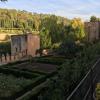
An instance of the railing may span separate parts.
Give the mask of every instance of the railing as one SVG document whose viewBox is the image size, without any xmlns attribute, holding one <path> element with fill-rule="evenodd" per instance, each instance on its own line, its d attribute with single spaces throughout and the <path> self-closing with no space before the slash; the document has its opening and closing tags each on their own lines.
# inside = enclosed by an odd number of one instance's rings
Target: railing
<svg viewBox="0 0 100 100">
<path fill-rule="evenodd" d="M 78 85 L 74 90 L 69 96 L 67 99 L 68 100 L 94 100 L 94 95 L 93 97 L 94 93 L 96 84 L 99 78 L 100 70 L 100 59 L 99 59 L 90 70 Z"/>
</svg>

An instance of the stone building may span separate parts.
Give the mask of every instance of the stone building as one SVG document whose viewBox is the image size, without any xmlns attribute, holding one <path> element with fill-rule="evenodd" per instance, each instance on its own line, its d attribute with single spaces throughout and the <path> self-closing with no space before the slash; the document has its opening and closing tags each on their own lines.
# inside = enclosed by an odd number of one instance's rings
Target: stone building
<svg viewBox="0 0 100 100">
<path fill-rule="evenodd" d="M 100 39 L 100 22 L 85 22 L 84 24 L 85 28 L 85 32 L 86 34 L 87 40 L 91 42 L 92 41 Z"/>
<path fill-rule="evenodd" d="M 27 55 L 36 56 L 36 52 L 40 47 L 40 39 L 39 35 L 34 35 L 30 33 L 29 34 L 21 35 L 12 35 L 11 38 L 11 54 L 14 55 L 21 52 L 27 52 Z"/>
</svg>

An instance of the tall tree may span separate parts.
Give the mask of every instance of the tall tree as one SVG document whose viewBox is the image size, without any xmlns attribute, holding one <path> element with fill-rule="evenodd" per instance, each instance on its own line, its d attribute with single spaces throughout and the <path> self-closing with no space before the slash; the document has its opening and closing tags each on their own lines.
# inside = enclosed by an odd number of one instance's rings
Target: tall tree
<svg viewBox="0 0 100 100">
<path fill-rule="evenodd" d="M 52 43 L 51 42 L 51 38 L 48 30 L 44 28 L 43 28 L 40 33 L 41 41 L 41 48 L 50 48 Z"/>
<path fill-rule="evenodd" d="M 80 18 L 74 18 L 71 22 L 72 31 L 73 35 L 77 38 L 75 39 L 81 39 L 85 37 L 84 27 L 84 23 L 82 22 Z"/>
<path fill-rule="evenodd" d="M 94 22 L 98 21 L 98 18 L 96 16 L 91 16 L 90 21 L 90 22 Z"/>
</svg>

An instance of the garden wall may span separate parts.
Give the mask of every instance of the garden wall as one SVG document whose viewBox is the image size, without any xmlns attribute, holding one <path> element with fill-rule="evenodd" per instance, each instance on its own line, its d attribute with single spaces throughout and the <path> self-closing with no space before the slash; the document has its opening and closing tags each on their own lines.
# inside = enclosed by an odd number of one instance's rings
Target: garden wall
<svg viewBox="0 0 100 100">
<path fill-rule="evenodd" d="M 22 52 L 18 53 L 14 55 L 8 55 L 10 54 L 2 55 L 0 58 L 0 64 L 4 64 L 14 62 L 20 60 L 22 60 L 20 59 L 27 55 L 27 52 L 25 51 Z"/>
</svg>

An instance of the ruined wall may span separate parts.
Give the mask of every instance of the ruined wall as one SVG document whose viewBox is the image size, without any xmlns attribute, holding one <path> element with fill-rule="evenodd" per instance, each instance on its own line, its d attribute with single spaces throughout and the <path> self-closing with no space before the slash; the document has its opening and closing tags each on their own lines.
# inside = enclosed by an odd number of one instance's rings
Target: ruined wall
<svg viewBox="0 0 100 100">
<path fill-rule="evenodd" d="M 36 52 L 40 47 L 40 39 L 39 35 L 36 35 L 28 34 L 27 39 L 27 54 L 32 56 L 36 56 Z"/>
<path fill-rule="evenodd" d="M 19 35 L 11 36 L 11 54 L 13 55 L 17 53 L 19 53 L 25 51 L 27 52 L 27 55 L 36 56 L 36 52 L 38 48 L 39 50 L 40 46 L 40 39 L 39 35 L 34 35 L 30 33 L 29 34 L 23 35 Z"/>
<path fill-rule="evenodd" d="M 11 36 L 11 54 L 13 55 L 20 52 L 25 51 L 27 48 L 27 39 L 26 35 L 13 35 L 15 36 Z"/>
<path fill-rule="evenodd" d="M 100 22 L 85 22 L 84 26 L 85 24 L 85 30 L 86 36 L 88 41 L 92 41 L 97 40 L 100 38 Z"/>
<path fill-rule="evenodd" d="M 21 52 L 25 51 L 26 49 L 27 51 L 27 36 L 26 35 L 22 35 L 21 37 L 20 35 L 21 45 Z"/>
<path fill-rule="evenodd" d="M 10 55 L 8 54 L 0 56 L 0 65 L 9 63 L 13 62 L 18 61 L 21 59 L 23 59 L 23 57 L 27 55 L 26 51 L 24 51 L 19 53 L 18 53 L 14 55 Z"/>
</svg>

